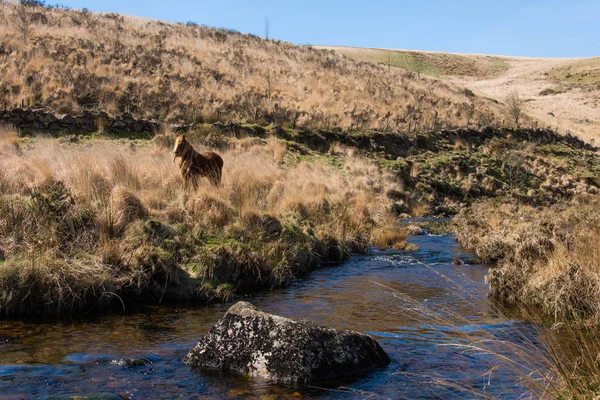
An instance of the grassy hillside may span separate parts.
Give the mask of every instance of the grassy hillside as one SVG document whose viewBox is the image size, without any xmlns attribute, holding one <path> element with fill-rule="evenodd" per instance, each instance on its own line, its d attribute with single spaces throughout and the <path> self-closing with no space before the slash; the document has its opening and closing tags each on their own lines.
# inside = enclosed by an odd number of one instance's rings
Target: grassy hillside
<svg viewBox="0 0 600 400">
<path fill-rule="evenodd" d="M 379 49 L 344 47 L 336 47 L 322 46 L 318 48 L 334 50 L 352 59 L 380 64 L 390 67 L 398 67 L 414 73 L 438 77 L 446 75 L 481 77 L 492 77 L 506 71 L 509 67 L 505 60 L 501 57 L 478 55 L 463 55 L 457 54 L 387 49 Z"/>
<path fill-rule="evenodd" d="M 273 122 L 317 128 L 374 129 L 393 131 L 431 130 L 436 128 L 509 123 L 502 106 L 491 101 L 477 97 L 451 84 L 430 78 L 424 78 L 400 69 L 390 69 L 385 66 L 359 62 L 333 52 L 245 35 L 232 31 L 204 27 L 193 24 L 172 24 L 113 14 L 101 14 L 44 7 L 29 7 L 7 2 L 1 10 L 0 41 L 0 107 L 39 104 L 61 113 L 74 113 L 82 110 L 97 109 L 113 114 L 128 111 L 139 117 L 155 118 L 177 122 L 229 121 L 242 122 Z"/>
<path fill-rule="evenodd" d="M 600 88 L 600 57 L 576 61 L 552 69 L 546 73 L 549 78 L 558 83 L 569 85 L 590 86 L 595 86 Z"/>
</svg>

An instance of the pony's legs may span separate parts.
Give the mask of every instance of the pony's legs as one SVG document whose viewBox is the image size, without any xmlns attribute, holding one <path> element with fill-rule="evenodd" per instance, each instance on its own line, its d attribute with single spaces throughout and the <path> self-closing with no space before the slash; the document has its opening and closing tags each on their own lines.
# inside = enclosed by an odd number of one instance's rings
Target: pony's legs
<svg viewBox="0 0 600 400">
<path fill-rule="evenodd" d="M 221 182 L 222 176 L 222 171 L 219 169 L 217 169 L 217 170 L 211 173 L 210 173 L 208 177 L 211 183 L 215 186 L 219 186 Z"/>
</svg>

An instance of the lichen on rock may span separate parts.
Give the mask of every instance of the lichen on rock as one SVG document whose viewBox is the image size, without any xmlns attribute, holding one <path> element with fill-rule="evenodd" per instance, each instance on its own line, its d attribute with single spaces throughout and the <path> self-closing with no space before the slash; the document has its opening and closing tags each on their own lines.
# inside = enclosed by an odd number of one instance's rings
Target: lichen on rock
<svg viewBox="0 0 600 400">
<path fill-rule="evenodd" d="M 322 382 L 366 372 L 386 365 L 391 361 L 377 342 L 370 336 L 356 332 L 328 328 L 306 320 L 294 320 L 263 312 L 248 302 L 238 302 L 230 308 L 224 316 L 200 341 L 185 357 L 184 362 L 194 368 L 246 374 L 282 383 L 299 383 Z"/>
</svg>

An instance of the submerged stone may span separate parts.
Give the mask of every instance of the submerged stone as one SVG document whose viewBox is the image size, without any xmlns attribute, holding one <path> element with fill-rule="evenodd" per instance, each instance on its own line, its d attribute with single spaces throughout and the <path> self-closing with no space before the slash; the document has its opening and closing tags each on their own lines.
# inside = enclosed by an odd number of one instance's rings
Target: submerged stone
<svg viewBox="0 0 600 400">
<path fill-rule="evenodd" d="M 125 359 L 113 360 L 112 359 L 111 364 L 118 365 L 118 366 L 130 368 L 147 366 L 153 364 L 150 360 L 138 358 L 131 358 L 129 359 Z"/>
<path fill-rule="evenodd" d="M 184 362 L 194 368 L 240 373 L 252 376 L 259 376 L 276 382 L 295 383 L 323 382 L 370 371 L 376 368 L 386 366 L 390 361 L 388 356 L 373 338 L 365 334 L 344 330 L 331 329 L 306 320 L 294 320 L 260 311 L 250 303 L 241 301 L 232 306 L 223 317 L 200 341 L 185 357 Z"/>
</svg>

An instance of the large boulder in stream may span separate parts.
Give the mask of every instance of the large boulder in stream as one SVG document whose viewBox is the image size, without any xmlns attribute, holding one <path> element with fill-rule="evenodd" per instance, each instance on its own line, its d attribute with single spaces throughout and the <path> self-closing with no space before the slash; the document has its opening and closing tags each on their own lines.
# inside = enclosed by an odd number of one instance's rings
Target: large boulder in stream
<svg viewBox="0 0 600 400">
<path fill-rule="evenodd" d="M 238 373 L 261 377 L 275 382 L 296 383 L 322 382 L 365 372 L 387 365 L 390 361 L 388 356 L 373 338 L 365 334 L 344 330 L 331 329 L 306 320 L 294 320 L 260 311 L 250 303 L 241 301 L 231 307 L 224 316 L 200 341 L 185 357 L 184 362 L 194 368 Z"/>
</svg>

